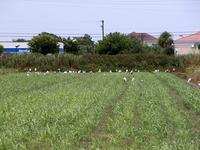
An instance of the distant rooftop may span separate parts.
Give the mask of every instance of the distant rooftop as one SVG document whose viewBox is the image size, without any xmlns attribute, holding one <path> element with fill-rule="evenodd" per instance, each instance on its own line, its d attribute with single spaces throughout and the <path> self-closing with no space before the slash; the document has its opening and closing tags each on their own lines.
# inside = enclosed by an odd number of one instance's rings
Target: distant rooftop
<svg viewBox="0 0 200 150">
<path fill-rule="evenodd" d="M 181 38 L 175 41 L 175 42 L 179 43 L 186 42 L 200 42 L 200 32 L 197 32 L 197 33 L 187 36 Z"/>
<path fill-rule="evenodd" d="M 133 32 L 127 35 L 130 37 L 134 37 L 140 40 L 143 39 L 143 41 L 148 42 L 156 42 L 157 40 L 157 38 L 147 33 L 139 33 Z"/>
</svg>

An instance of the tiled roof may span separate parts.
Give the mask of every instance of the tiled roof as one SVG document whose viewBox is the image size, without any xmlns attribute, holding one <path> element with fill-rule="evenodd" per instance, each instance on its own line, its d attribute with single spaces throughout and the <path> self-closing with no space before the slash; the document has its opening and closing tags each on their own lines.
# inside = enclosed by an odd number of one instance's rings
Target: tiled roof
<svg viewBox="0 0 200 150">
<path fill-rule="evenodd" d="M 175 41 L 178 42 L 200 42 L 200 32 L 193 34 L 189 36 L 183 37 Z"/>
<path fill-rule="evenodd" d="M 158 39 L 153 36 L 147 33 L 139 33 L 133 32 L 129 34 L 128 35 L 128 36 L 137 38 L 137 39 L 141 40 L 142 39 L 147 42 L 150 41 L 148 42 L 152 41 L 151 42 L 153 41 L 156 42 L 157 40 Z"/>
</svg>

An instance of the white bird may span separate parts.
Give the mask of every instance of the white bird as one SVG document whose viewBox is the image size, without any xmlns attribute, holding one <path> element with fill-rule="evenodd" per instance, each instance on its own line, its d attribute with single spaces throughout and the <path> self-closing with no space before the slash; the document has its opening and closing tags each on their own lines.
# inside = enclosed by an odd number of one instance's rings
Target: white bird
<svg viewBox="0 0 200 150">
<path fill-rule="evenodd" d="M 175 72 L 176 70 L 174 67 L 172 71 Z"/>
<path fill-rule="evenodd" d="M 83 73 L 86 73 L 86 71 L 83 71 Z"/>
<path fill-rule="evenodd" d="M 135 78 L 132 78 L 132 81 L 135 81 Z"/>
<path fill-rule="evenodd" d="M 78 72 L 80 75 L 81 71 L 81 70 L 79 70 Z"/>
<path fill-rule="evenodd" d="M 190 83 L 192 80 L 190 77 L 187 82 Z"/>
<path fill-rule="evenodd" d="M 67 71 L 64 71 L 64 74 L 67 74 Z"/>
<path fill-rule="evenodd" d="M 133 70 L 131 70 L 130 73 L 133 74 Z"/>
<path fill-rule="evenodd" d="M 110 69 L 110 73 L 112 73 L 112 71 Z"/>
<path fill-rule="evenodd" d="M 125 71 L 128 72 L 128 69 Z"/>
<path fill-rule="evenodd" d="M 49 71 L 46 71 L 46 74 L 49 74 Z"/>
<path fill-rule="evenodd" d="M 37 68 L 34 69 L 36 73 L 37 69 Z"/>
<path fill-rule="evenodd" d="M 123 71 L 120 70 L 117 72 L 121 73 Z"/>
<path fill-rule="evenodd" d="M 72 73 L 72 71 L 69 71 L 69 73 Z"/>
<path fill-rule="evenodd" d="M 29 69 L 30 73 L 32 70 L 30 67 Z"/>
<path fill-rule="evenodd" d="M 198 85 L 199 89 L 200 87 L 200 80 L 197 85 Z"/>
<path fill-rule="evenodd" d="M 101 69 L 99 69 L 98 72 L 101 73 Z"/>
<path fill-rule="evenodd" d="M 123 78 L 124 82 L 127 82 L 127 78 L 125 77 Z"/>
</svg>

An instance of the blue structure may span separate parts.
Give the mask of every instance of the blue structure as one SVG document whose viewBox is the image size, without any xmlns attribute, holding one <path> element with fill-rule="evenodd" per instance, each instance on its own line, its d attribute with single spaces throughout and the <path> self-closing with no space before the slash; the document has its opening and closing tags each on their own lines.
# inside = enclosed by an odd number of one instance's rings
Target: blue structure
<svg viewBox="0 0 200 150">
<path fill-rule="evenodd" d="M 31 48 L 29 47 L 27 42 L 0 42 L 0 46 L 1 44 L 4 48 L 4 53 L 27 53 L 31 52 Z M 64 53 L 64 45 L 63 43 L 59 43 L 60 47 L 59 50 L 60 48 L 60 53 Z"/>
</svg>

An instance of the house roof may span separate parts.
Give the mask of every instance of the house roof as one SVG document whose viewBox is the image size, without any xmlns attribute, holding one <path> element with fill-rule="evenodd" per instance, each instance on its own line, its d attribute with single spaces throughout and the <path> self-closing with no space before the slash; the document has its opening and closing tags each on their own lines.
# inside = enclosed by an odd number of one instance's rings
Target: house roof
<svg viewBox="0 0 200 150">
<path fill-rule="evenodd" d="M 156 42 L 157 40 L 158 39 L 153 36 L 147 33 L 139 33 L 133 32 L 127 35 L 130 37 L 134 37 L 140 40 L 143 39 L 143 41 L 150 42 Z"/>
<path fill-rule="evenodd" d="M 200 32 L 197 32 L 197 33 L 184 37 L 181 38 L 175 41 L 176 42 L 200 42 Z"/>
</svg>

